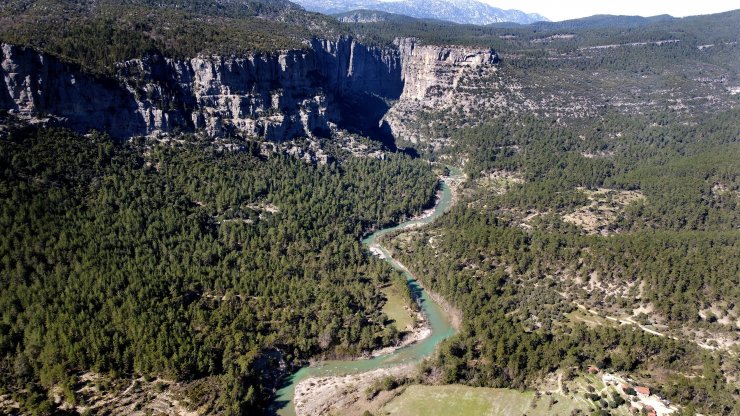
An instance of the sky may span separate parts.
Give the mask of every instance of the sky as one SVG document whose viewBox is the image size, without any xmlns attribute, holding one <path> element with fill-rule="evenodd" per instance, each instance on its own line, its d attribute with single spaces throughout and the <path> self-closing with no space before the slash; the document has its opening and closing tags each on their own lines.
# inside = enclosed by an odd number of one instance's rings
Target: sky
<svg viewBox="0 0 740 416">
<path fill-rule="evenodd" d="M 695 15 L 716 13 L 740 8 L 740 1 L 734 0 L 599 0 L 479 0 L 500 8 L 505 9 L 517 9 L 529 13 L 538 13 L 553 21 L 557 21 L 588 16 L 596 14 L 609 14 L 651 16 L 662 14 L 669 14 L 675 17 L 681 17 Z"/>
</svg>

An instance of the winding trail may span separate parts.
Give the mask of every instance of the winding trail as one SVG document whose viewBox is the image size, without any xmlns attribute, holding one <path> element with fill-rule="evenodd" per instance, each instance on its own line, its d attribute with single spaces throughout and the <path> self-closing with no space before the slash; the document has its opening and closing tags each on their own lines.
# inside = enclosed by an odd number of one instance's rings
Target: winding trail
<svg viewBox="0 0 740 416">
<path fill-rule="evenodd" d="M 649 328 L 642 324 L 636 321 L 631 317 L 627 317 L 621 318 L 600 313 L 595 310 L 587 308 L 585 305 L 575 302 L 573 303 L 581 310 L 590 314 L 616 323 L 620 325 L 632 325 L 647 333 L 661 337 L 667 337 L 674 340 L 681 341 L 687 341 L 693 343 L 703 349 L 712 351 L 719 350 L 723 350 L 728 354 L 734 357 L 737 353 L 728 348 L 723 348 L 706 344 L 698 341 L 694 339 L 682 338 L 675 336 L 665 334 Z M 580 318 L 576 318 L 584 322 L 589 322 Z"/>
<path fill-rule="evenodd" d="M 315 366 L 303 367 L 287 379 L 285 384 L 276 394 L 273 409 L 278 416 L 296 416 L 294 401 L 296 387 L 300 382 L 310 378 L 333 376 L 340 376 L 363 373 L 379 369 L 385 369 L 417 363 L 432 354 L 439 343 L 453 335 L 455 331 L 448 318 L 438 303 L 433 300 L 400 262 L 393 258 L 390 254 L 377 240 L 384 235 L 402 229 L 430 223 L 445 213 L 453 205 L 453 192 L 448 182 L 462 178 L 460 169 L 449 167 L 451 175 L 441 179 L 441 191 L 436 205 L 431 214 L 404 222 L 396 226 L 380 230 L 366 237 L 362 242 L 373 254 L 379 255 L 392 266 L 403 273 L 413 293 L 417 295 L 418 302 L 431 330 L 430 335 L 422 340 L 384 355 L 368 359 L 324 361 Z"/>
</svg>

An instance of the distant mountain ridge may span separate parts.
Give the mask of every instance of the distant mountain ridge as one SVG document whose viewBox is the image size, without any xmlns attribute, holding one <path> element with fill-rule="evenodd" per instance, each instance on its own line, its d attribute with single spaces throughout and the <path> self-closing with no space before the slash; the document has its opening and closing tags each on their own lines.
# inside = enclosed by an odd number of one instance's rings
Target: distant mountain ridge
<svg viewBox="0 0 740 416">
<path fill-rule="evenodd" d="M 511 22 L 525 24 L 541 21 L 549 21 L 545 17 L 535 13 L 526 13 L 519 10 L 506 10 L 494 7 L 476 0 L 405 0 L 391 1 L 369 0 L 296 0 L 296 2 L 308 10 L 328 14 L 341 14 L 362 9 L 398 14 L 421 19 L 436 19 L 465 24 L 474 24 L 483 25 L 500 22 Z"/>
<path fill-rule="evenodd" d="M 633 28 L 645 26 L 655 23 L 676 21 L 678 19 L 666 14 L 647 17 L 622 15 L 607 15 L 603 14 L 555 22 L 545 21 L 534 22 L 526 26 L 543 30 L 575 30 L 582 29 L 613 28 Z M 523 25 L 512 22 L 492 23 L 493 27 L 519 27 Z"/>
<path fill-rule="evenodd" d="M 341 22 L 346 23 L 366 23 L 389 22 L 407 23 L 423 20 L 420 19 L 404 15 L 374 10 L 355 10 L 331 15 Z M 441 23 L 450 23 L 439 20 L 423 19 Z"/>
</svg>

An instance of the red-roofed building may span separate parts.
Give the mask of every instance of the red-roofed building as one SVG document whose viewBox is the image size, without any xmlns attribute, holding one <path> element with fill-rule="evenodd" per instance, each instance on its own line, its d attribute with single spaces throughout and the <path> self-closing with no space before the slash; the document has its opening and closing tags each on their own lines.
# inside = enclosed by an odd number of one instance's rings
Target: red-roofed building
<svg viewBox="0 0 740 416">
<path fill-rule="evenodd" d="M 635 391 L 640 395 L 649 396 L 650 394 L 650 389 L 647 387 L 641 386 L 637 386 L 633 388 L 635 389 Z"/>
<path fill-rule="evenodd" d="M 645 408 L 646 411 L 648 416 L 657 416 L 657 412 L 656 411 L 652 406 L 648 405 L 646 405 Z"/>
</svg>

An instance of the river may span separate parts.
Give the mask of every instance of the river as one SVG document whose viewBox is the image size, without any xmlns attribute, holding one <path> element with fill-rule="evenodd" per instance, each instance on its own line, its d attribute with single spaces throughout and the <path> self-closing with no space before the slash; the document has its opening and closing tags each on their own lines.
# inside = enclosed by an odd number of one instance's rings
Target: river
<svg viewBox="0 0 740 416">
<path fill-rule="evenodd" d="M 276 392 L 275 406 L 277 414 L 281 416 L 296 416 L 293 402 L 296 385 L 306 379 L 313 377 L 338 376 L 361 373 L 377 369 L 418 362 L 432 354 L 439 343 L 454 334 L 454 329 L 439 305 L 423 290 L 412 276 L 381 246 L 375 242 L 381 236 L 409 226 L 430 223 L 443 214 L 451 207 L 453 201 L 451 188 L 444 177 L 441 182 L 441 190 L 438 201 L 432 214 L 422 218 L 407 221 L 396 226 L 379 230 L 367 236 L 362 242 L 366 247 L 375 246 L 379 248 L 385 256 L 385 260 L 395 268 L 403 272 L 413 293 L 417 294 L 421 308 L 431 329 L 431 333 L 427 338 L 406 347 L 394 351 L 388 354 L 368 359 L 344 360 L 334 360 L 324 361 L 315 366 L 303 367 L 286 380 L 286 385 Z M 457 168 L 449 167 L 452 177 L 458 177 L 462 174 Z"/>
</svg>

